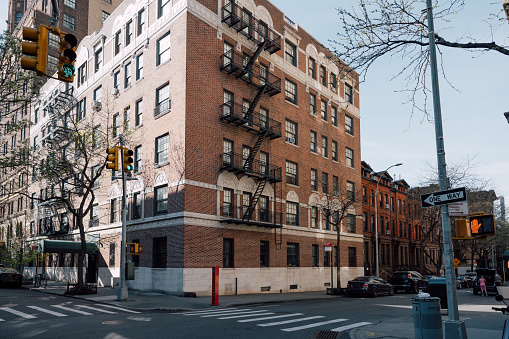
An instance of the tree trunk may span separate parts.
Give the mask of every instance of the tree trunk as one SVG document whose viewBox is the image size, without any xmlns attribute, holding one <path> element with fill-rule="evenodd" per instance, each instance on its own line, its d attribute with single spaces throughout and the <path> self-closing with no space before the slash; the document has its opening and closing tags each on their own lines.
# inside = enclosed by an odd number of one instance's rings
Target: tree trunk
<svg viewBox="0 0 509 339">
<path fill-rule="evenodd" d="M 79 229 L 80 232 L 81 250 L 78 257 L 78 275 L 77 280 L 78 286 L 78 290 L 82 290 L 84 286 L 84 273 L 86 253 L 86 240 L 83 223 L 83 219 L 79 216 L 77 219 L 77 225 Z"/>
<path fill-rule="evenodd" d="M 337 245 L 336 249 L 337 263 L 337 288 L 339 292 L 341 289 L 340 270 L 341 265 L 340 264 L 340 227 L 338 224 L 337 229 Z"/>
</svg>

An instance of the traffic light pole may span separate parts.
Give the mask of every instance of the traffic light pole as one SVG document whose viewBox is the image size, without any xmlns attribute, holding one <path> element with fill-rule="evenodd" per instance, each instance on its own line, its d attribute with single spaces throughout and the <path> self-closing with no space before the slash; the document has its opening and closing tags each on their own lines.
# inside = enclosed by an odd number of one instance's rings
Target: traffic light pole
<svg viewBox="0 0 509 339">
<path fill-rule="evenodd" d="M 444 322 L 443 335 L 444 338 L 459 339 L 467 339 L 465 323 L 459 320 L 458 305 L 455 283 L 454 259 L 451 232 L 451 223 L 447 205 L 441 205 L 443 237 L 443 244 L 448 308 L 448 313 L 449 319 Z M 430 62 L 433 100 L 436 141 L 439 182 L 439 187 L 442 192 L 448 189 L 446 167 L 444 142 L 438 81 L 434 26 L 433 22 L 432 1 L 426 0 L 427 9 L 428 29 L 430 53 Z"/>
<path fill-rule="evenodd" d="M 121 211 L 122 215 L 122 228 L 121 251 L 120 274 L 120 279 L 117 300 L 118 301 L 126 300 L 128 297 L 128 290 L 126 286 L 125 272 L 126 254 L 126 177 L 125 172 L 122 167 L 122 170 L 122 207 Z M 120 146 L 123 147 L 124 143 L 122 135 L 119 135 Z M 124 159 L 124 153 L 122 150 L 120 162 L 123 164 Z"/>
</svg>

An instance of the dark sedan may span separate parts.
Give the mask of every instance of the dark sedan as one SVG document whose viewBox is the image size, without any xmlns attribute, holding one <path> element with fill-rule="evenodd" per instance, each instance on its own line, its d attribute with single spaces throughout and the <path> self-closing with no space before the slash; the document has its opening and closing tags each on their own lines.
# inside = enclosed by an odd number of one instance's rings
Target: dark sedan
<svg viewBox="0 0 509 339">
<path fill-rule="evenodd" d="M 393 275 L 388 281 L 391 285 L 393 285 L 395 290 L 404 290 L 408 293 L 418 294 L 419 290 L 426 291 L 428 290 L 428 281 L 419 273 L 415 271 L 396 271 Z"/>
<path fill-rule="evenodd" d="M 0 268 L 0 286 L 5 287 L 14 287 L 21 288 L 22 284 L 23 275 L 22 275 L 17 271 L 15 269 L 9 268 Z"/>
<path fill-rule="evenodd" d="M 376 297 L 381 294 L 394 295 L 394 291 L 393 287 L 381 278 L 373 276 L 361 276 L 349 281 L 347 287 L 346 291 L 347 295 L 351 296 L 356 295 L 368 295 L 374 297 Z"/>
</svg>

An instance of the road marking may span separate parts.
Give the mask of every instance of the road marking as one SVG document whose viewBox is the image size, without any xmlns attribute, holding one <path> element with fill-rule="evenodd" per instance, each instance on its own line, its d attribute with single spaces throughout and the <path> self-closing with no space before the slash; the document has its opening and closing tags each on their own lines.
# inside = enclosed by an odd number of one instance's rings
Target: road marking
<svg viewBox="0 0 509 339">
<path fill-rule="evenodd" d="M 227 319 L 242 318 L 255 316 L 270 315 L 275 314 L 271 312 L 266 312 L 268 313 L 259 313 L 255 314 L 239 315 L 232 316 L 217 318 L 220 319 Z"/>
<path fill-rule="evenodd" d="M 113 312 L 105 310 L 99 309 L 92 307 L 84 305 L 76 305 L 77 307 L 89 309 L 96 311 L 97 311 L 110 314 L 117 314 L 117 312 Z"/>
<path fill-rule="evenodd" d="M 248 310 L 250 311 L 233 312 L 220 314 L 216 314 L 202 315 L 199 317 L 213 317 L 225 315 L 236 314 L 249 314 L 253 313 L 268 312 L 267 310 L 260 310 L 256 311 Z"/>
<path fill-rule="evenodd" d="M 314 316 L 310 317 L 295 319 L 277 322 L 262 324 L 257 324 L 257 326 L 264 327 L 271 326 L 280 325 L 297 322 L 302 321 L 310 320 L 319 318 L 323 318 L 326 316 Z"/>
<path fill-rule="evenodd" d="M 94 315 L 91 313 L 87 312 L 78 310 L 63 306 L 59 305 L 51 305 L 54 307 L 69 311 L 77 313 L 84 315 Z"/>
<path fill-rule="evenodd" d="M 180 314 L 187 315 L 195 315 L 204 313 L 217 312 L 223 312 L 227 310 L 225 309 L 219 309 L 215 308 L 217 309 L 210 309 L 199 311 L 194 311 L 184 312 Z M 228 308 L 228 310 L 238 310 L 235 308 Z"/>
<path fill-rule="evenodd" d="M 345 331 L 350 329 L 362 326 L 368 325 L 372 324 L 368 322 L 359 322 L 361 323 L 357 323 L 344 326 L 332 329 L 329 331 L 340 332 Z"/>
<path fill-rule="evenodd" d="M 5 321 L 5 320 L 0 318 L 0 322 Z"/>
<path fill-rule="evenodd" d="M 278 316 L 259 318 L 254 319 L 238 320 L 238 322 L 248 322 L 261 321 L 274 319 L 288 317 L 295 316 L 299 316 L 304 314 L 302 313 L 293 313 L 295 314 L 278 315 Z"/>
<path fill-rule="evenodd" d="M 290 332 L 309 328 L 316 327 L 328 324 L 339 322 L 347 321 L 349 319 L 334 319 L 336 320 L 332 320 L 306 325 L 290 328 L 282 329 L 282 331 Z"/>
<path fill-rule="evenodd" d="M 0 307 L 0 310 L 4 310 L 5 311 L 22 317 L 28 319 L 36 319 L 37 317 L 21 312 L 8 307 Z"/>
<path fill-rule="evenodd" d="M 57 312 L 49 310 L 36 306 L 28 306 L 26 307 L 30 308 L 43 312 L 59 317 L 68 317 L 66 316 L 68 315 Z"/>
<path fill-rule="evenodd" d="M 117 309 L 125 312 L 136 313 L 142 313 L 140 312 L 131 310 L 115 306 L 112 305 L 98 304 L 99 306 L 106 307 L 114 309 Z"/>
<path fill-rule="evenodd" d="M 197 315 L 212 314 L 231 313 L 242 311 L 249 311 L 252 309 L 237 309 L 233 310 L 231 309 L 227 310 L 223 309 L 224 310 L 218 310 L 204 311 L 189 313 L 183 313 L 183 315 L 188 316 Z"/>
</svg>

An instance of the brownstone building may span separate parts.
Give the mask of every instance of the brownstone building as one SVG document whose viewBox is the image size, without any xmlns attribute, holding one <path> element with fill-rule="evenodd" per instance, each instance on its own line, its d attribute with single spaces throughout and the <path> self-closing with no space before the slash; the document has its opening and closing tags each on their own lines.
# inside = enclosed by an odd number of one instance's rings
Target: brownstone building
<svg viewBox="0 0 509 339">
<path fill-rule="evenodd" d="M 388 172 L 375 172 L 369 164 L 362 160 L 363 216 L 364 244 L 364 265 L 365 275 L 376 275 L 376 230 L 378 230 L 378 255 L 380 276 L 387 278 L 396 270 L 414 270 L 419 271 L 423 274 L 437 274 L 435 264 L 438 260 L 438 244 L 439 240 L 436 234 L 431 235 L 432 240 L 428 242 L 425 248 L 424 263 L 420 266 L 420 257 L 421 243 L 423 239 L 423 232 L 428 232 L 428 225 L 422 217 L 420 202 L 420 197 L 413 195 L 408 184 L 404 179 L 395 180 Z"/>
</svg>

